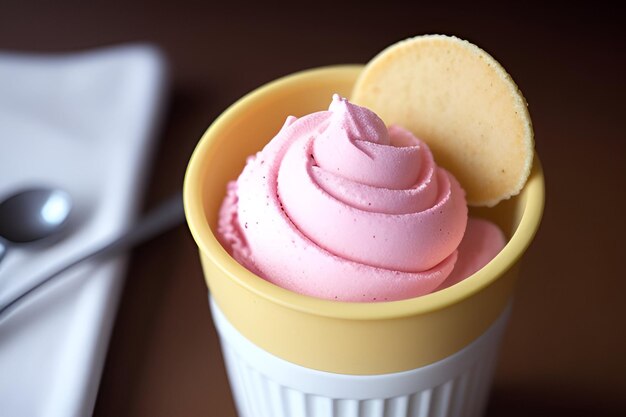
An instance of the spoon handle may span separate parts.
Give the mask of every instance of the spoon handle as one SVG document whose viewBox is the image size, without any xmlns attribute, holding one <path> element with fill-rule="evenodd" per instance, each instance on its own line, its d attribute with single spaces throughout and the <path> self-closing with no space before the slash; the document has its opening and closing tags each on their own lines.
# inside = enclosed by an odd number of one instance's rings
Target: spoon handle
<svg viewBox="0 0 626 417">
<path fill-rule="evenodd" d="M 142 243 L 180 224 L 184 219 L 184 212 L 181 192 L 176 193 L 147 214 L 135 225 L 118 237 L 88 252 L 69 262 L 51 273 L 0 307 L 0 319 L 28 295 L 61 274 L 84 261 L 103 256 L 108 256 Z M 2 245 L 0 241 L 0 259 L 2 256 Z"/>
<path fill-rule="evenodd" d="M 0 239 L 0 263 L 1 263 L 7 251 L 7 249 L 8 245 L 6 244 L 4 239 L 1 236 Z"/>
</svg>

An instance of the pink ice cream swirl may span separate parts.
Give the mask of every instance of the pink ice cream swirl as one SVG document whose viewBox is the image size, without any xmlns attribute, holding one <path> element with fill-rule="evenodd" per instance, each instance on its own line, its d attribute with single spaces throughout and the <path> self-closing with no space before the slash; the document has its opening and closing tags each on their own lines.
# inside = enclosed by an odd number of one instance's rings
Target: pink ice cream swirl
<svg viewBox="0 0 626 417">
<path fill-rule="evenodd" d="M 219 235 L 224 245 L 238 261 L 270 282 L 299 293 L 333 300 L 352 301 L 390 301 L 418 296 L 432 292 L 450 275 L 457 258 L 457 249 L 463 237 L 468 219 L 464 192 L 455 178 L 436 164 L 427 145 L 408 131 L 396 126 L 387 127 L 374 113 L 335 95 L 328 111 L 317 112 L 298 119 L 290 116 L 274 139 L 260 153 L 250 158 L 236 184 L 232 182 L 220 216 Z"/>
</svg>

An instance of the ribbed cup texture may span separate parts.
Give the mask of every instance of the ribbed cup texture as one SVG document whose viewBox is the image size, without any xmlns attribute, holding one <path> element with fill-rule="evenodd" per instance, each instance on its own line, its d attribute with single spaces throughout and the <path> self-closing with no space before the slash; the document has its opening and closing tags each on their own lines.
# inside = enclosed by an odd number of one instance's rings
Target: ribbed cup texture
<svg viewBox="0 0 626 417">
<path fill-rule="evenodd" d="M 510 305 L 490 327 L 487 331 L 460 351 L 435 363 L 407 371 L 377 375 L 348 375 L 314 370 L 286 361 L 258 347 L 233 327 L 215 303 L 210 301 L 214 321 L 220 335 L 223 354 L 232 390 L 240 417 L 477 417 L 482 415 L 487 401 L 501 337 L 510 313 Z"/>
<path fill-rule="evenodd" d="M 476 417 L 482 415 L 488 394 L 495 362 L 492 357 L 482 361 L 477 361 L 464 372 L 442 384 L 409 394 L 385 398 L 360 399 L 336 398 L 304 392 L 279 384 L 254 369 L 226 343 L 221 343 L 235 400 L 241 417 Z"/>
</svg>

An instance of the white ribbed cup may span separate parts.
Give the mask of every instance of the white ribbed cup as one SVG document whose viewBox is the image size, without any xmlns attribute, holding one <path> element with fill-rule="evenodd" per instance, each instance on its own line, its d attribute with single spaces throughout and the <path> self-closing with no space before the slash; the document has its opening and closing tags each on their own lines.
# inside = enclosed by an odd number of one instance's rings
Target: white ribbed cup
<svg viewBox="0 0 626 417">
<path fill-rule="evenodd" d="M 303 367 L 281 359 L 254 345 L 231 325 L 211 297 L 209 297 L 215 325 L 220 336 L 222 349 L 231 386 L 240 417 L 476 417 L 483 414 L 490 388 L 500 342 L 511 308 L 507 308 L 489 329 L 469 345 L 451 356 L 429 365 L 408 371 L 381 375 L 347 375 L 324 372 Z"/>
</svg>

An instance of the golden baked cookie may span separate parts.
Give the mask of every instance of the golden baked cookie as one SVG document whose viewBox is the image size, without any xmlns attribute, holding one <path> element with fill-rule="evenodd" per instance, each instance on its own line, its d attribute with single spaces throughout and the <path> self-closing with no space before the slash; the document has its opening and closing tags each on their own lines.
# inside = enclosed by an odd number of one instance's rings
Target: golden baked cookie
<svg viewBox="0 0 626 417">
<path fill-rule="evenodd" d="M 523 187 L 530 172 L 534 151 L 533 129 L 526 102 L 514 81 L 499 63 L 483 50 L 469 42 L 455 37 L 440 35 L 424 35 L 405 40 L 386 48 L 366 65 L 355 85 L 351 99 L 354 103 L 370 108 L 388 124 L 398 124 L 410 130 L 429 145 L 435 156 L 437 163 L 453 173 L 466 191 L 468 204 L 478 206 L 491 206 L 518 193 Z"/>
</svg>

